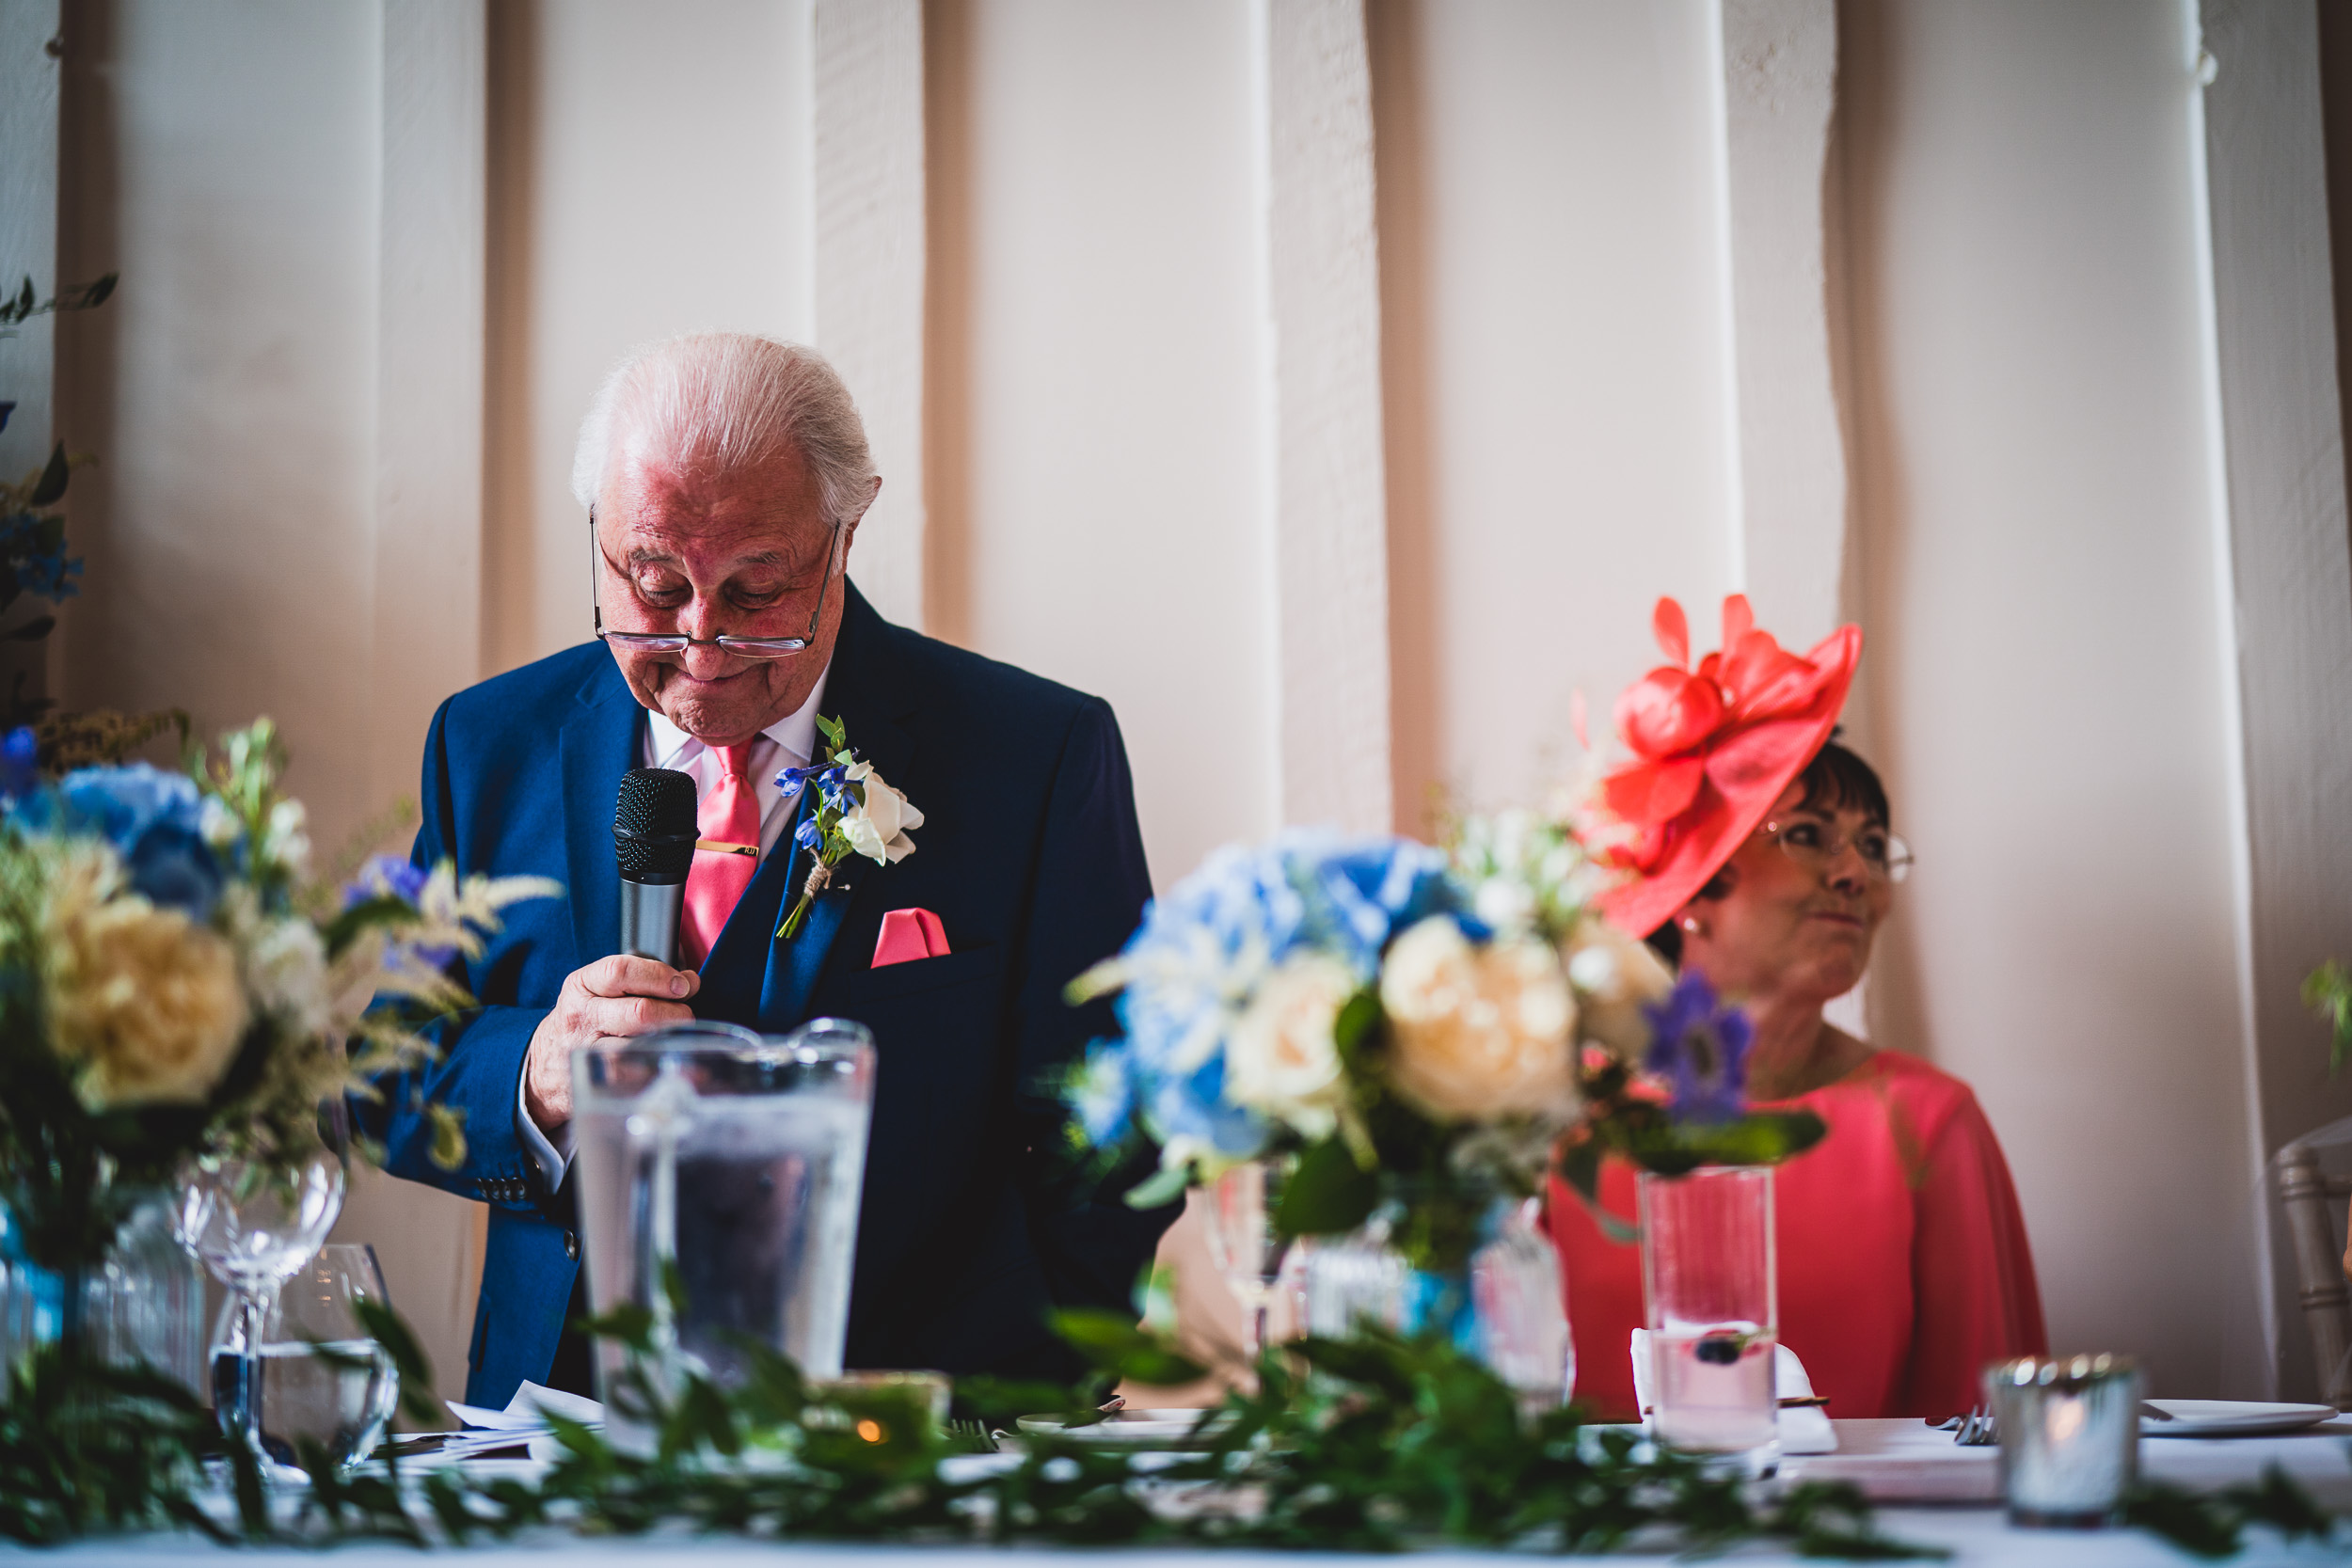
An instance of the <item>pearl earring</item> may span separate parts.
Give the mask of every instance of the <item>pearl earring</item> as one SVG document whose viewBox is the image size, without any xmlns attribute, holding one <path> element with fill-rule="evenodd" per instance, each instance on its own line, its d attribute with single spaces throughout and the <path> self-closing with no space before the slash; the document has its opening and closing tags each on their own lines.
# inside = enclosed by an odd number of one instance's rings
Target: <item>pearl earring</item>
<svg viewBox="0 0 2352 1568">
<path fill-rule="evenodd" d="M 1680 922 L 1681 927 L 1686 933 L 1695 936 L 1701 934 L 1701 925 L 1695 916 L 1685 915 Z"/>
</svg>

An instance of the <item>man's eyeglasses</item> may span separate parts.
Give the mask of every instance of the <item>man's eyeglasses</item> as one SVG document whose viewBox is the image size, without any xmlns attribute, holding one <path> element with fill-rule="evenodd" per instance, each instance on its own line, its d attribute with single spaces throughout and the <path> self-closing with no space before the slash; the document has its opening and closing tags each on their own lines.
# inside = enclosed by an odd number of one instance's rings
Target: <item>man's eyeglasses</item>
<svg viewBox="0 0 2352 1568">
<path fill-rule="evenodd" d="M 601 567 L 608 563 L 596 541 L 594 506 L 589 510 L 592 602 L 596 636 L 606 642 L 640 652 L 681 653 L 691 646 L 715 646 L 727 655 L 749 659 L 777 659 L 805 652 L 816 641 L 830 580 L 835 572 L 841 534 L 839 523 L 834 526 L 817 603 L 811 613 L 806 635 L 794 637 L 741 637 L 723 633 L 712 639 L 696 639 L 683 633 L 645 633 L 611 630 L 602 626 L 600 600 Z"/>
<path fill-rule="evenodd" d="M 1836 836 L 1828 826 L 1814 818 L 1800 816 L 1785 820 L 1768 819 L 1757 832 L 1810 873 L 1820 875 L 1851 845 L 1870 879 L 1899 883 L 1907 879 L 1915 858 L 1905 842 L 1875 823 L 1867 823 L 1850 838 Z"/>
</svg>

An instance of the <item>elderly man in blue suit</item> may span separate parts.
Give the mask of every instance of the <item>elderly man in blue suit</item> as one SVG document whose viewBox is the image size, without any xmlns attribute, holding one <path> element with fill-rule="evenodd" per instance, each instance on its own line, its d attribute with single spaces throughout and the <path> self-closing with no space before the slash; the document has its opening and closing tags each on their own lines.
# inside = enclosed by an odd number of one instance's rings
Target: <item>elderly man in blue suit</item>
<svg viewBox="0 0 2352 1568">
<path fill-rule="evenodd" d="M 561 879 L 570 896 L 524 905 L 464 976 L 485 1006 L 448 1037 L 443 1059 L 389 1093 L 378 1124 L 393 1172 L 479 1198 L 491 1208 L 467 1400 L 501 1406 L 524 1379 L 586 1390 L 588 1356 L 570 1323 L 585 1307 L 569 1161 L 570 1052 L 700 1016 L 778 1033 L 817 1015 L 854 1018 L 873 1029 L 881 1059 L 849 1318 L 847 1364 L 1053 1376 L 1073 1369 L 1044 1322 L 1054 1305 L 1121 1306 L 1171 1212 L 1135 1212 L 1073 1164 L 1050 1082 L 1110 1020 L 1062 1001 L 1064 984 L 1122 943 L 1150 894 L 1121 736 L 1105 703 L 885 623 L 847 578 L 850 544 L 880 484 L 849 392 L 810 350 L 745 335 L 704 335 L 659 344 L 613 372 L 585 420 L 572 482 L 586 513 L 596 641 L 585 643 L 452 696 L 434 718 L 425 748 L 417 864 Z M 696 776 L 704 838 L 739 846 L 695 857 L 681 968 L 621 955 L 612 820 L 622 774 L 653 765 Z M 820 893 L 789 941 L 776 933 L 810 863 L 792 831 L 809 803 L 779 773 L 813 760 L 820 712 L 923 814 L 914 855 L 882 866 L 864 860 Z M 885 914 L 914 910 L 946 953 L 877 965 Z M 454 1171 L 435 1165 L 420 1098 L 463 1111 L 468 1150 Z"/>
</svg>

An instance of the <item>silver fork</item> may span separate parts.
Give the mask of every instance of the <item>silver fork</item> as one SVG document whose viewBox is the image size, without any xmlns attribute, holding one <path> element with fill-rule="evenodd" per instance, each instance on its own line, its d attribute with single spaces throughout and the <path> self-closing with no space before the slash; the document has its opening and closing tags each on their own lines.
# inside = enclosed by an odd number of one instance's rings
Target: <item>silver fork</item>
<svg viewBox="0 0 2352 1568">
<path fill-rule="evenodd" d="M 999 1446 L 989 1431 L 985 1422 L 977 1419 L 951 1419 L 948 1423 L 948 1434 L 972 1452 L 992 1453 L 1000 1451 Z"/>
<path fill-rule="evenodd" d="M 1956 1446 L 1995 1446 L 1998 1441 L 1995 1418 L 1989 1407 L 1978 1404 L 1960 1423 L 1954 1440 Z"/>
</svg>

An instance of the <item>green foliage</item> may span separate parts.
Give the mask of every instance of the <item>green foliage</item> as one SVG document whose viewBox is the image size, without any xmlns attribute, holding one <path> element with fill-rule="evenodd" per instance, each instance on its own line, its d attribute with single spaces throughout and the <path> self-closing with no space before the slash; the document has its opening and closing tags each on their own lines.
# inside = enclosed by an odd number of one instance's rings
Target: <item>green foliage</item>
<svg viewBox="0 0 2352 1568">
<path fill-rule="evenodd" d="M 1446 1340 L 1365 1329 L 1347 1340 L 1310 1338 L 1267 1355 L 1257 1390 L 1204 1414 L 1188 1450 L 1138 1469 L 1125 1452 L 1040 1434 L 1000 1461 L 974 1462 L 910 1388 L 810 1383 L 788 1359 L 749 1344 L 744 1382 L 723 1390 L 660 1354 L 658 1313 L 628 1306 L 587 1325 L 628 1353 L 610 1390 L 613 1410 L 644 1434 L 630 1442 L 551 1417 L 560 1456 L 534 1481 L 480 1475 L 455 1465 L 405 1476 L 388 1449 L 383 1467 L 340 1478 L 315 1446 L 301 1453 L 312 1485 L 273 1521 L 252 1460 L 225 1450 L 201 1405 L 168 1380 L 41 1353 L 19 1372 L 0 1411 L 0 1537 L 50 1545 L 97 1532 L 183 1528 L 251 1544 L 322 1544 L 366 1540 L 466 1544 L 554 1528 L 600 1536 L 675 1528 L 771 1539 L 1391 1551 L 1434 1546 L 1593 1552 L 1619 1549 L 1714 1553 L 1756 1541 L 1812 1557 L 1879 1560 L 1943 1555 L 1878 1534 L 1864 1498 L 1851 1486 L 1802 1482 L 1765 1501 L 1720 1468 L 1652 1447 L 1632 1428 L 1593 1428 L 1572 1407 L 1527 1416 L 1512 1390 Z M 2294 1539 L 2331 1540 L 2335 1522 L 2275 1468 L 2258 1483 L 2206 1496 L 2146 1486 L 2128 1504 L 2128 1519 L 2201 1556 L 2228 1555 L 2254 1524 Z M 973 1378 L 958 1387 L 958 1405 L 996 1424 L 1025 1411 L 1089 1409 L 1108 1378 L 1190 1372 L 1162 1341 L 1111 1314 L 1067 1313 L 1057 1325 L 1098 1368 L 1074 1389 Z M 361 1316 L 402 1370 L 405 1404 L 416 1411 L 431 1371 L 398 1318 L 371 1303 Z M 220 1525 L 196 1502 L 202 1461 L 225 1457 L 239 1507 L 232 1525 Z"/>
<path fill-rule="evenodd" d="M 2341 1072 L 2348 1053 L 2352 1053 L 2352 974 L 2338 960 L 2328 959 L 2305 979 L 2300 993 L 2305 1006 L 2320 1015 L 2331 1026 L 2330 1076 Z"/>
<path fill-rule="evenodd" d="M 112 1367 L 83 1358 L 65 1346 L 49 1346 L 8 1370 L 0 1416 L 0 1538 L 40 1545 L 57 1544 L 91 1533 L 179 1528 L 230 1540 L 194 1500 L 204 1460 L 218 1454 L 229 1459 L 243 1529 L 248 1535 L 267 1528 L 258 1472 L 249 1459 L 225 1453 L 210 1411 L 178 1382 L 148 1370 Z"/>
<path fill-rule="evenodd" d="M 2186 1553 L 2212 1560 L 2233 1556 L 2241 1547 L 2245 1529 L 2253 1526 L 2266 1526 L 2290 1543 L 2307 1538 L 2325 1544 L 2334 1537 L 2335 1520 L 2275 1464 L 2254 1484 L 2231 1486 L 2208 1495 L 2163 1483 L 2143 1483 L 2124 1504 L 2124 1521 L 2163 1537 Z"/>
<path fill-rule="evenodd" d="M 12 295 L 0 294 L 0 337 L 15 336 L 11 329 L 39 315 L 95 309 L 105 302 L 119 282 L 119 273 L 108 272 L 90 283 L 68 287 L 45 301 L 40 299 L 30 275 L 24 276 L 20 287 Z"/>
<path fill-rule="evenodd" d="M 1582 1089 L 1589 1114 L 1560 1149 L 1555 1168 L 1616 1241 L 1635 1240 L 1633 1227 L 1601 1208 L 1597 1191 L 1604 1159 L 1615 1153 L 1646 1172 L 1672 1177 L 1711 1164 L 1775 1164 L 1815 1146 L 1827 1134 L 1827 1125 L 1812 1111 L 1752 1111 L 1738 1120 L 1717 1123 L 1675 1120 L 1664 1104 L 1642 1092 L 1630 1065 L 1613 1057 L 1583 1073 Z"/>
</svg>

